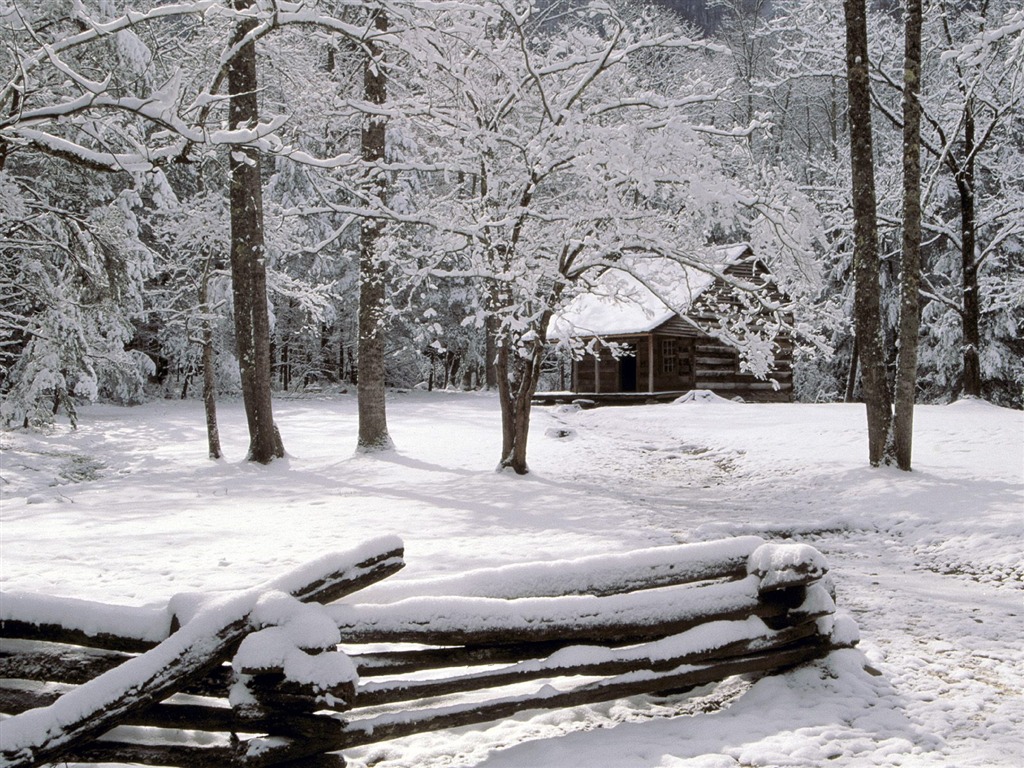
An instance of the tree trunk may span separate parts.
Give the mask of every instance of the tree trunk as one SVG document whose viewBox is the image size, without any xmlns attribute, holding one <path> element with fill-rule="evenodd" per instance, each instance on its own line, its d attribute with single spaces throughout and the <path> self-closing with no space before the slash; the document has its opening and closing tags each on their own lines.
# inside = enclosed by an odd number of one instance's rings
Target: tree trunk
<svg viewBox="0 0 1024 768">
<path fill-rule="evenodd" d="M 220 441 L 216 407 L 215 362 L 215 356 L 212 338 L 212 329 L 208 321 L 203 330 L 204 336 L 202 357 L 203 361 L 203 398 L 208 440 L 208 454 L 210 459 L 220 459 L 223 455 Z"/>
<path fill-rule="evenodd" d="M 899 341 L 893 426 L 894 453 L 898 467 L 906 472 L 911 470 L 914 406 L 916 391 L 920 317 L 920 302 L 919 298 L 921 230 L 920 102 L 922 7 L 921 0 L 906 0 L 905 53 L 903 95 L 903 233 L 901 263 Z"/>
<path fill-rule="evenodd" d="M 858 346 L 856 336 L 854 336 L 852 342 L 851 358 L 848 371 L 844 401 L 846 403 L 851 403 L 855 402 L 855 397 L 858 368 Z"/>
<path fill-rule="evenodd" d="M 357 450 L 361 452 L 377 452 L 391 449 L 393 445 L 387 429 L 385 395 L 385 350 L 384 321 L 385 293 L 384 272 L 378 251 L 382 225 L 378 219 L 364 218 L 361 223 L 360 242 L 360 291 L 358 357 L 358 405 L 359 427 Z M 368 115 L 361 134 L 361 155 L 366 168 L 364 188 L 369 198 L 383 203 L 386 198 L 386 176 L 381 164 L 385 160 L 386 138 L 386 122 L 382 116 Z M 364 65 L 364 96 L 369 103 L 382 106 L 386 101 L 386 82 L 382 47 L 372 39 L 367 41 Z M 379 31 L 387 31 L 388 21 L 383 9 L 378 8 L 374 13 L 374 26 Z"/>
<path fill-rule="evenodd" d="M 528 354 L 524 356 L 508 348 L 510 340 L 506 338 L 499 341 L 496 354 L 495 373 L 502 418 L 502 457 L 498 467 L 499 471 L 509 468 L 522 476 L 529 472 L 526 457 L 532 402 L 539 381 L 545 348 L 542 341 L 530 342 Z"/>
<path fill-rule="evenodd" d="M 279 347 L 280 351 L 279 355 L 280 377 L 281 387 L 283 391 L 288 392 L 290 388 L 290 377 L 291 373 L 290 366 L 290 354 L 289 343 L 286 339 Z"/>
<path fill-rule="evenodd" d="M 886 454 L 892 419 L 890 394 L 886 377 L 880 303 L 879 268 L 875 185 L 873 163 L 866 11 L 865 0 L 844 0 L 851 145 L 852 198 L 854 219 L 855 319 L 861 370 L 862 390 L 867 412 L 870 465 L 875 466 L 888 461 Z"/>
<path fill-rule="evenodd" d="M 960 202 L 961 226 L 961 255 L 962 271 L 963 395 L 981 397 L 980 343 L 980 304 L 978 290 L 978 274 L 976 256 L 976 242 L 975 159 L 976 153 L 975 122 L 973 106 L 969 103 L 965 107 L 964 142 L 965 161 L 956 178 Z"/>
<path fill-rule="evenodd" d="M 493 365 L 495 374 L 495 384 L 498 390 L 502 425 L 502 440 L 501 459 L 498 467 L 499 471 L 507 466 L 506 460 L 510 461 L 515 443 L 514 395 L 510 381 L 510 365 L 509 356 L 505 345 L 499 345 L 496 350 L 495 360 Z M 524 467 L 520 474 L 527 472 Z"/>
<path fill-rule="evenodd" d="M 200 303 L 205 316 L 202 322 L 202 357 L 203 379 L 203 399 L 208 441 L 208 454 L 210 459 L 216 460 L 222 458 L 222 453 L 216 409 L 216 394 L 215 355 L 212 324 L 209 317 L 208 296 L 209 268 L 204 272 L 200 288 Z"/>
<path fill-rule="evenodd" d="M 497 388 L 497 383 L 496 360 L 498 351 L 495 342 L 496 331 L 494 318 L 488 315 L 485 321 L 484 330 L 484 352 L 485 356 L 484 373 L 484 389 L 490 391 Z"/>
<path fill-rule="evenodd" d="M 273 419 L 271 395 L 271 366 L 260 162 L 259 152 L 251 147 L 237 146 L 230 150 L 230 174 L 231 263 L 235 329 L 243 398 L 250 438 L 247 460 L 265 464 L 284 455 L 283 445 Z M 258 103 L 255 42 L 250 41 L 239 48 L 228 64 L 229 124 L 231 129 L 253 126 L 258 122 Z M 239 22 L 232 41 L 235 45 L 258 24 L 253 18 Z M 251 0 L 235 0 L 235 9 L 243 10 L 251 6 Z"/>
</svg>

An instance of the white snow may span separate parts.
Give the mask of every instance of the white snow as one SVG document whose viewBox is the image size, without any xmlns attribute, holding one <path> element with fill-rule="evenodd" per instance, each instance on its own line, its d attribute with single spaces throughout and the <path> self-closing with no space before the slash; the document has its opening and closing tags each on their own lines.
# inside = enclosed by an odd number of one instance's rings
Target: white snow
<svg viewBox="0 0 1024 768">
<path fill-rule="evenodd" d="M 760 588 L 765 591 L 803 582 L 817 581 L 828 572 L 828 566 L 823 556 L 815 548 L 805 544 L 764 544 L 754 551 L 748 559 L 748 572 L 761 577 Z"/>
<path fill-rule="evenodd" d="M 247 442 L 240 403 L 220 403 L 221 427 L 228 461 L 207 461 L 201 404 L 166 401 L 130 409 L 83 407 L 77 433 L 60 426 L 50 434 L 2 433 L 2 586 L 4 590 L 123 605 L 131 616 L 169 604 L 203 614 L 211 592 L 256 587 L 289 591 L 272 578 L 327 552 L 347 549 L 383 534 L 403 539 L 408 567 L 381 585 L 342 601 L 374 603 L 457 591 L 474 598 L 501 593 L 502 574 L 538 598 L 554 586 L 558 561 L 747 535 L 818 548 L 828 560 L 841 614 L 833 622 L 834 637 L 861 643 L 813 664 L 748 685 L 738 679 L 671 698 L 637 697 L 433 733 L 350 751 L 350 766 L 388 768 L 459 766 L 551 768 L 582 764 L 605 768 L 783 766 L 889 766 L 1018 768 L 1024 757 L 1024 414 L 973 401 L 917 408 L 914 473 L 868 467 L 862 405 L 660 405 L 568 411 L 536 407 L 528 478 L 495 473 L 500 443 L 498 404 L 492 395 L 416 392 L 391 396 L 388 417 L 397 450 L 378 457 L 355 455 L 355 397 L 277 400 L 275 408 L 289 458 L 262 469 L 242 462 Z M 552 426 L 574 429 L 574 440 L 543 440 Z M 71 482 L 83 461 L 96 468 L 87 482 Z M 517 565 L 538 560 L 553 566 L 549 575 Z M 578 585 L 582 575 L 567 571 L 567 586 Z"/>
<path fill-rule="evenodd" d="M 232 662 L 235 669 L 248 675 L 266 671 L 282 671 L 286 679 L 294 682 L 308 684 L 324 690 L 344 682 L 353 682 L 356 678 L 355 666 L 346 654 L 339 652 L 331 652 L 315 654 L 307 653 L 301 649 L 290 632 L 283 627 L 268 627 L 245 636 Z"/>
<path fill-rule="evenodd" d="M 570 336 L 597 336 L 645 333 L 659 326 L 678 313 L 685 313 L 696 299 L 715 282 L 714 274 L 667 259 L 637 260 L 632 269 L 641 279 L 621 269 L 610 268 L 600 276 L 591 290 L 575 297 L 565 308 L 554 315 L 549 323 L 548 338 L 564 339 Z M 715 254 L 721 263 L 709 264 L 707 268 L 720 272 L 738 260 L 749 249 L 746 244 L 725 247 Z"/>
<path fill-rule="evenodd" d="M 253 624 L 264 627 L 245 637 L 231 662 L 235 670 L 247 675 L 265 671 L 282 671 L 286 679 L 298 683 L 311 685 L 320 690 L 325 690 L 344 682 L 354 682 L 357 677 L 355 666 L 346 654 L 332 650 L 341 641 L 340 632 L 324 606 L 314 603 L 302 603 L 287 593 L 272 591 L 265 594 L 256 602 L 250 618 Z"/>
<path fill-rule="evenodd" d="M 87 600 L 5 590 L 0 601 L 0 621 L 16 619 L 37 624 L 53 624 L 81 631 L 90 636 L 106 633 L 146 641 L 157 642 L 167 637 L 171 623 L 171 612 L 164 606 L 131 607 Z M 8 555 L 5 542 L 4 557 Z"/>
<path fill-rule="evenodd" d="M 382 631 L 411 637 L 406 642 L 417 642 L 416 636 L 423 632 L 471 633 L 491 628 L 524 635 L 553 626 L 579 630 L 609 625 L 653 625 L 667 619 L 686 620 L 716 613 L 725 614 L 734 611 L 751 610 L 756 606 L 759 580 L 752 576 L 745 579 L 696 587 L 689 585 L 660 588 L 604 597 L 576 596 L 506 600 L 472 597 L 435 597 L 409 598 L 390 605 L 364 604 L 338 604 L 326 609 L 341 628 L 344 641 L 352 642 L 364 632 Z"/>
<path fill-rule="evenodd" d="M 738 536 L 712 542 L 701 542 L 678 546 L 661 546 L 621 553 L 613 553 L 477 569 L 458 574 L 424 579 L 391 579 L 377 583 L 360 594 L 356 601 L 362 602 L 369 596 L 372 602 L 392 602 L 403 598 L 448 595 L 472 597 L 546 597 L 571 594 L 599 594 L 638 586 L 641 581 L 672 577 L 684 582 L 682 576 L 700 574 L 716 564 L 733 562 L 742 566 L 764 540 L 754 536 Z"/>
</svg>

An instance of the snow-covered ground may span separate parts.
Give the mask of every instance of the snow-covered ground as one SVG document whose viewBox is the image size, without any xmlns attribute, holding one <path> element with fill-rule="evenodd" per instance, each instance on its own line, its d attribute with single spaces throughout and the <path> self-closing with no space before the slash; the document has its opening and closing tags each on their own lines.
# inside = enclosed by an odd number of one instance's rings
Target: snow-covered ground
<svg viewBox="0 0 1024 768">
<path fill-rule="evenodd" d="M 220 404 L 227 461 L 207 461 L 201 405 L 167 400 L 132 409 L 85 407 L 76 433 L 60 426 L 47 436 L 2 432 L 2 587 L 135 605 L 162 605 L 175 593 L 249 587 L 315 557 L 387 533 L 405 540 L 407 568 L 392 581 L 508 563 L 572 557 L 749 533 L 811 542 L 829 557 L 838 589 L 838 603 L 860 624 L 861 645 L 813 665 L 750 685 L 738 680 L 678 698 L 637 698 L 435 733 L 352 751 L 351 766 L 541 768 L 587 765 L 602 768 L 781 766 L 1024 766 L 1024 414 L 973 401 L 918 408 L 914 473 L 867 467 L 863 408 L 849 405 L 750 405 L 710 402 L 588 410 L 537 408 L 529 453 L 533 474 L 525 478 L 493 472 L 500 442 L 497 402 L 491 395 L 411 392 L 391 396 L 388 415 L 397 451 L 380 457 L 353 456 L 357 413 L 353 396 L 278 400 L 275 410 L 290 458 L 265 468 L 244 464 L 245 430 L 240 404 Z M 549 437 L 551 427 L 571 436 Z"/>
</svg>

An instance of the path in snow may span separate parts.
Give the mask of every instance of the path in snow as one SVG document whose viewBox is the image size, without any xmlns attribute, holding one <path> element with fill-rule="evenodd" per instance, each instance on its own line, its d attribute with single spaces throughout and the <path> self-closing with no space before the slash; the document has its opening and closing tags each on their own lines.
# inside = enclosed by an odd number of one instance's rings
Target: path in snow
<svg viewBox="0 0 1024 768">
<path fill-rule="evenodd" d="M 819 545 L 831 560 L 840 590 L 839 602 L 854 615 L 862 631 L 862 649 L 898 692 L 901 707 L 910 719 L 942 742 L 929 756 L 935 765 L 990 766 L 989 747 L 1000 743 L 1010 764 L 1024 764 L 1024 681 L 1022 674 L 1024 638 L 1021 634 L 1022 591 L 995 587 L 961 575 L 937 573 L 922 566 L 916 555 L 897 539 L 886 539 L 879 548 L 875 532 L 854 532 L 846 536 L 824 536 Z"/>
<path fill-rule="evenodd" d="M 690 418 L 681 421 L 654 419 L 640 410 L 622 417 L 609 411 L 578 414 L 554 411 L 553 419 L 574 422 L 584 441 L 590 430 L 601 439 L 585 447 L 593 464 L 616 465 L 616 472 L 584 472 L 583 481 L 600 477 L 626 500 L 647 525 L 675 530 L 680 541 L 746 533 L 791 535 L 815 545 L 831 560 L 840 607 L 853 613 L 861 629 L 863 651 L 892 686 L 893 707 L 921 729 L 917 738 L 932 743 L 913 765 L 992 766 L 991 744 L 1001 744 L 1003 765 L 1024 765 L 1024 560 L 1020 556 L 1024 517 L 1019 481 L 1014 494 L 1005 492 L 1020 455 L 1002 456 L 1009 475 L 986 478 L 948 476 L 925 464 L 935 454 L 967 456 L 980 448 L 959 430 L 932 437 L 918 471 L 907 475 L 894 470 L 857 467 L 834 474 L 827 465 L 865 448 L 858 421 L 816 424 L 814 432 L 803 432 L 807 444 L 798 450 L 780 432 L 785 422 L 750 423 L 743 406 L 718 405 L 718 411 L 686 405 Z M 1011 533 L 1010 543 L 984 551 L 990 539 Z M 1007 429 L 1018 434 L 1020 419 L 1014 413 Z M 740 440 L 722 440 L 732 430 Z M 961 552 L 950 541 L 966 544 Z"/>
</svg>

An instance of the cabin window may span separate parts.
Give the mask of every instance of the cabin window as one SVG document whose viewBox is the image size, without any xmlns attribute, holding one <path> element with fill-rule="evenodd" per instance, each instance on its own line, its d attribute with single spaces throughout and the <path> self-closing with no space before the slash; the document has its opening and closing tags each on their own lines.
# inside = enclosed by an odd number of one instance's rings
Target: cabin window
<svg viewBox="0 0 1024 768">
<path fill-rule="evenodd" d="M 671 374 L 676 372 L 678 364 L 677 355 L 677 347 L 675 339 L 663 339 L 661 346 L 662 373 L 667 374 Z"/>
</svg>

